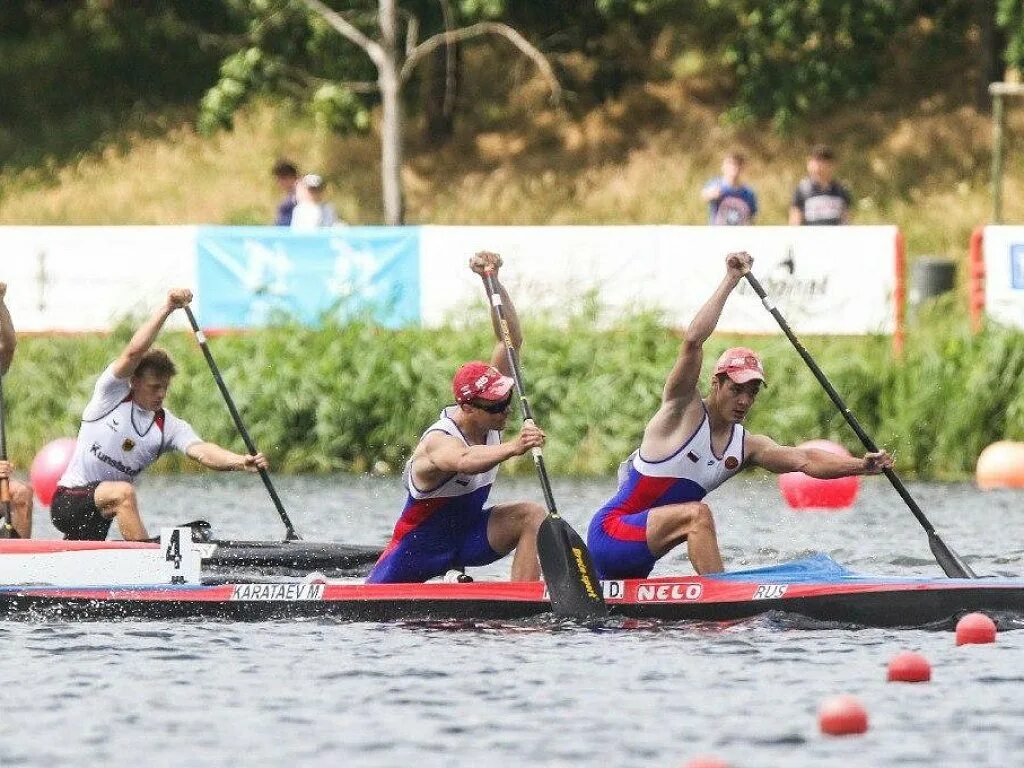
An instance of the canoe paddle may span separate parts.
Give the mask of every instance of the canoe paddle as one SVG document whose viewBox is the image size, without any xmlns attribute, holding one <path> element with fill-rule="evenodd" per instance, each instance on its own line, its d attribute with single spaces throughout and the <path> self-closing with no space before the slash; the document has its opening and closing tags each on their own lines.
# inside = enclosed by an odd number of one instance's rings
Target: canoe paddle
<svg viewBox="0 0 1024 768">
<path fill-rule="evenodd" d="M 766 308 L 772 315 L 778 324 L 868 451 L 876 452 L 880 449 L 866 432 L 817 364 L 798 339 L 774 303 L 755 276 L 748 271 L 745 277 Z M 944 543 L 899 477 L 891 467 L 882 471 L 927 533 L 930 548 L 938 563 L 946 575 L 951 578 L 978 578 L 969 566 L 952 550 Z"/>
<path fill-rule="evenodd" d="M 184 306 L 185 311 L 201 349 L 219 389 L 225 401 L 237 429 L 240 434 L 249 453 L 254 455 L 259 452 L 245 427 L 232 398 L 224 382 L 207 343 L 205 335 L 200 328 L 190 306 Z M 266 470 L 262 468 L 256 468 L 286 529 L 286 541 L 293 541 L 301 538 L 297 533 L 286 511 Z"/>
<path fill-rule="evenodd" d="M 0 505 L 3 511 L 3 519 L 0 525 L 0 538 L 20 538 L 13 527 L 11 509 L 11 496 L 8 478 L 1 478 L 0 483 Z M 3 390 L 3 376 L 0 374 L 0 460 L 7 461 L 6 424 L 6 414 Z"/>
<path fill-rule="evenodd" d="M 554 612 L 557 616 L 583 620 L 600 618 L 607 615 L 607 610 L 593 563 L 584 542 L 572 527 L 561 517 L 557 511 L 541 448 L 535 447 L 531 452 L 542 488 L 548 514 L 539 527 L 537 538 L 538 555 Z M 492 270 L 485 270 L 483 280 L 494 310 L 523 412 L 524 423 L 533 424 L 533 418 L 523 385 L 519 362 L 505 315 L 501 297 Z"/>
</svg>

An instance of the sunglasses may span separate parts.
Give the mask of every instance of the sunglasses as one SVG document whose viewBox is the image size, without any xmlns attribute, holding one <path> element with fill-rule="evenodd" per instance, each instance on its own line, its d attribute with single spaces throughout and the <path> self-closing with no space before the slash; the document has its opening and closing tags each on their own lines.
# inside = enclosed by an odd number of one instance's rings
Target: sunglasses
<svg viewBox="0 0 1024 768">
<path fill-rule="evenodd" d="M 470 401 L 470 405 L 491 414 L 498 414 L 506 412 L 510 407 L 512 400 L 511 392 L 505 399 L 495 402 L 479 400 Z"/>
</svg>

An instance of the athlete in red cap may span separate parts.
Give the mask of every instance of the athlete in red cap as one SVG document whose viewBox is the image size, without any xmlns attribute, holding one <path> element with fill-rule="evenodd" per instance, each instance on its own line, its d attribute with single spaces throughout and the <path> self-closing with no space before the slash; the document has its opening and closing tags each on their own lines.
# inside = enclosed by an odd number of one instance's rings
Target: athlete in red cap
<svg viewBox="0 0 1024 768">
<path fill-rule="evenodd" d="M 503 343 L 497 342 L 490 363 L 469 362 L 456 371 L 451 387 L 457 404 L 444 408 L 438 420 L 424 432 L 405 468 L 403 477 L 408 496 L 392 538 L 367 579 L 368 583 L 421 582 L 452 570 L 492 563 L 515 549 L 511 572 L 512 581 L 539 580 L 540 572 L 536 547 L 537 531 L 546 514 L 544 508 L 534 502 L 517 502 L 485 506 L 500 463 L 544 445 L 545 434 L 535 426 L 523 426 L 517 437 L 504 443 L 501 438 L 513 397 L 513 384 Z M 498 283 L 514 346 L 518 350 L 523 342 L 517 314 L 504 288 Z M 499 255 L 483 251 L 470 259 L 470 268 L 482 277 L 486 268 L 493 269 L 496 281 L 501 262 Z"/>
<path fill-rule="evenodd" d="M 641 444 L 620 469 L 620 486 L 616 495 L 601 508 L 589 526 L 588 545 L 601 578 L 639 578 L 648 576 L 658 558 L 685 541 L 692 566 L 699 574 L 723 571 L 711 510 L 701 499 L 746 466 L 759 466 L 775 473 L 800 471 L 819 479 L 878 473 L 893 464 L 887 452 L 868 453 L 863 458 L 843 457 L 822 450 L 780 446 L 767 436 L 748 434 L 741 424 L 766 381 L 762 363 L 755 352 L 742 346 L 725 350 L 714 367 L 709 394 L 703 398 L 698 389 L 704 344 L 717 325 L 727 298 L 753 263 L 746 251 L 727 255 L 727 272 L 718 288 L 696 315 L 687 330 L 676 362 L 666 381 L 660 407 L 645 428 Z"/>
</svg>

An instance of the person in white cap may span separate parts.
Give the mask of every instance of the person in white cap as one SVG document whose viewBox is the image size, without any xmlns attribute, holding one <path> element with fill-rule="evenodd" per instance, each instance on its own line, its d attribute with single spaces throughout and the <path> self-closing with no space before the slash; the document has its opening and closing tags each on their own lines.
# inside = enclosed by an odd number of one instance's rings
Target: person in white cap
<svg viewBox="0 0 1024 768">
<path fill-rule="evenodd" d="M 317 174 L 310 173 L 303 176 L 296 186 L 296 204 L 292 213 L 291 224 L 292 229 L 310 231 L 318 228 L 334 226 L 339 223 L 334 209 L 332 205 L 323 201 L 323 194 L 325 183 L 322 177 Z"/>
<path fill-rule="evenodd" d="M 515 549 L 511 572 L 511 581 L 535 581 L 541 577 L 536 542 L 538 529 L 546 514 L 544 508 L 535 502 L 523 501 L 485 505 L 500 464 L 544 445 L 545 434 L 533 424 L 524 424 L 516 438 L 503 442 L 501 436 L 513 399 L 513 381 L 503 344 L 496 343 L 490 364 L 475 360 L 457 370 L 451 386 L 457 403 L 442 410 L 440 418 L 423 433 L 402 475 L 408 496 L 392 537 L 367 579 L 367 583 L 422 582 L 446 572 L 493 563 Z M 507 293 L 498 283 L 515 349 L 523 343 L 517 313 Z M 499 255 L 481 251 L 470 260 L 470 269 L 482 276 L 488 267 L 496 274 L 502 263 Z"/>
<path fill-rule="evenodd" d="M 703 497 L 747 466 L 758 466 L 776 473 L 800 471 L 819 479 L 878 473 L 893 464 L 887 452 L 867 453 L 861 458 L 840 456 L 823 450 L 782 446 L 765 435 L 749 434 L 741 424 L 766 382 L 762 362 L 753 350 L 739 346 L 724 351 L 713 369 L 709 394 L 702 398 L 698 386 L 703 360 L 703 346 L 715 328 L 730 294 L 751 267 L 752 259 L 746 251 L 727 255 L 725 278 L 689 324 L 677 359 L 664 385 L 661 406 L 646 426 L 640 446 L 621 466 L 619 490 L 593 517 L 588 531 L 588 546 L 601 578 L 646 578 L 657 560 L 685 541 L 691 565 L 699 575 L 724 570 L 711 511 Z"/>
</svg>

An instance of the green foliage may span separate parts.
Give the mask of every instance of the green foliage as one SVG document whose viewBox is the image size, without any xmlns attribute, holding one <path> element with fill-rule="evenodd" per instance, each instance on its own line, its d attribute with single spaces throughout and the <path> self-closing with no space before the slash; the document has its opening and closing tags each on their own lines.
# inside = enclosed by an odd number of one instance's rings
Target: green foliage
<svg viewBox="0 0 1024 768">
<path fill-rule="evenodd" d="M 1024 7 L 1019 0 L 998 0 L 996 14 L 997 25 L 1003 30 L 1006 36 L 1006 46 L 1004 56 L 1004 60 L 1007 66 L 1020 70 L 1024 69 Z"/>
<path fill-rule="evenodd" d="M 893 0 L 777 0 L 769 4 L 759 0 L 708 0 L 710 6 L 720 8 L 734 17 L 736 23 L 724 46 L 724 61 L 734 70 L 737 80 L 737 101 L 729 115 L 742 122 L 770 117 L 778 129 L 787 129 L 797 122 L 841 102 L 850 102 L 864 95 L 876 82 L 881 68 L 887 60 L 887 47 L 901 20 L 900 3 Z"/>
<path fill-rule="evenodd" d="M 481 315 L 473 330 L 388 330 L 363 322 L 309 328 L 285 325 L 254 333 L 215 337 L 211 342 L 223 375 L 257 444 L 271 456 L 276 469 L 289 472 L 367 471 L 381 460 L 397 472 L 420 435 L 450 398 L 450 376 L 463 361 L 484 357 L 493 346 L 489 325 Z M 951 478 L 967 475 L 984 446 L 1000 438 L 1024 439 L 1024 333 L 995 327 L 973 337 L 949 306 L 943 304 L 918 321 L 902 360 L 893 359 L 889 338 L 807 338 L 804 342 L 870 435 L 895 453 L 899 469 L 928 477 Z M 589 475 L 610 473 L 638 443 L 645 423 L 658 405 L 664 378 L 678 351 L 679 339 L 652 316 L 638 316 L 607 330 L 596 330 L 594 313 L 584 311 L 565 326 L 528 325 L 522 361 L 531 402 L 551 440 L 545 454 L 554 473 Z M 41 445 L 54 438 L 73 434 L 96 377 L 131 334 L 127 324 L 110 337 L 24 338 L 6 383 L 11 455 L 24 467 Z M 784 337 L 759 338 L 749 342 L 764 354 L 770 386 L 761 392 L 748 427 L 791 445 L 819 436 L 834 439 L 859 452 L 855 436 Z M 181 369 L 171 389 L 168 407 L 193 423 L 201 436 L 241 451 L 242 446 L 203 359 L 189 335 L 168 333 L 161 339 Z M 738 340 L 713 338 L 704 352 L 707 362 Z M 529 473 L 531 464 L 521 460 L 515 468 Z M 165 467 L 186 465 L 180 459 L 163 462 Z"/>
<path fill-rule="evenodd" d="M 222 39 L 237 31 L 222 2 L 200 3 L 172 0 L 159 3 L 109 2 L 46 2 L 34 1 L 0 3 L 0 116 L 0 154 L 5 166 L 26 167 L 50 158 L 61 160 L 122 137 L 127 130 L 153 132 L 166 130 L 170 108 L 188 107 L 190 113 L 197 98 L 215 79 L 217 64 L 228 50 Z"/>
</svg>

